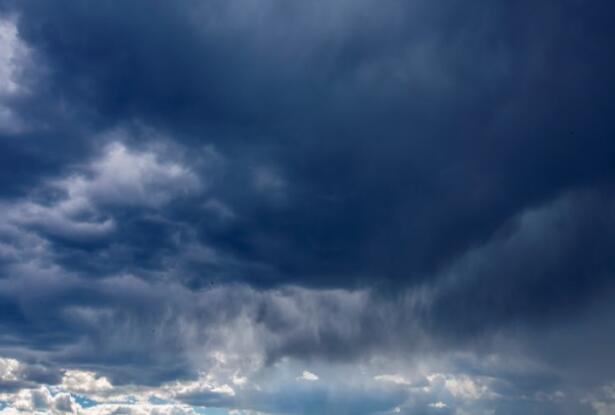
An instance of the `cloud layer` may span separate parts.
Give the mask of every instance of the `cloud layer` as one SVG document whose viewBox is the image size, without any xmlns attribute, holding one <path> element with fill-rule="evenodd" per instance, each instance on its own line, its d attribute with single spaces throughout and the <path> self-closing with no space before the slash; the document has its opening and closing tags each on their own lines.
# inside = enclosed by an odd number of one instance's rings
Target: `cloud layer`
<svg viewBox="0 0 615 415">
<path fill-rule="evenodd" d="M 0 1 L 0 414 L 390 414 L 612 414 L 615 410 L 613 347 L 615 214 L 613 125 L 614 7 L 606 1 L 514 2 L 323 0 L 293 3 L 275 0 L 126 1 L 119 4 L 96 1 Z"/>
</svg>

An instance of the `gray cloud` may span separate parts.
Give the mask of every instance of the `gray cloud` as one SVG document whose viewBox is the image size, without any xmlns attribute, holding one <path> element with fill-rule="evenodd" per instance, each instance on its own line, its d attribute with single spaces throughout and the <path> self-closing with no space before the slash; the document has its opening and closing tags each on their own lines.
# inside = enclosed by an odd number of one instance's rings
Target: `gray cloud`
<svg viewBox="0 0 615 415">
<path fill-rule="evenodd" d="M 297 3 L 278 1 L 126 1 L 120 5 L 89 1 L 7 1 L 0 4 L 0 355 L 18 360 L 16 372 L 1 368 L 2 411 L 92 413 L 192 413 L 193 405 L 275 413 L 423 413 L 427 414 L 590 413 L 604 415 L 612 411 L 612 281 L 614 147 L 612 141 L 613 8 L 606 0 L 588 4 L 567 0 L 551 4 L 453 1 L 375 2 L 370 0 Z M 101 400 L 89 409 L 80 394 Z M 168 402 L 149 403 L 150 394 Z M 79 382 L 94 387 L 78 391 Z"/>
</svg>

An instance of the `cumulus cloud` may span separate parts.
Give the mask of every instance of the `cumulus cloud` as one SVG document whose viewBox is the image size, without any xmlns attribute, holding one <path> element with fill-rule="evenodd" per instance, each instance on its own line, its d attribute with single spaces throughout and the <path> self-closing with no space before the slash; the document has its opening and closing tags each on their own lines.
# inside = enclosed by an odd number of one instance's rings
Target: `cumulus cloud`
<svg viewBox="0 0 615 415">
<path fill-rule="evenodd" d="M 59 180 L 53 181 L 47 185 L 50 191 L 59 192 L 56 200 L 40 202 L 25 201 L 4 207 L 8 222 L 21 227 L 30 228 L 52 236 L 85 242 L 102 238 L 108 235 L 116 229 L 116 219 L 105 209 L 117 206 L 133 206 L 156 207 L 168 202 L 175 196 L 198 190 L 200 181 L 189 170 L 179 164 L 159 162 L 155 153 L 145 152 L 140 154 L 129 150 L 124 144 L 117 142 L 109 145 L 104 151 L 102 157 L 92 162 L 84 171 Z"/>
<path fill-rule="evenodd" d="M 155 153 L 147 151 L 142 153 L 131 151 L 122 143 L 116 142 L 109 145 L 105 151 L 103 157 L 93 162 L 89 168 L 93 177 L 74 176 L 61 181 L 58 185 L 66 190 L 70 199 L 85 199 L 95 204 L 114 205 L 158 206 L 169 201 L 175 196 L 195 191 L 199 186 L 199 179 L 187 168 L 177 163 L 160 161 L 159 156 Z"/>
<path fill-rule="evenodd" d="M 62 379 L 61 386 L 68 391 L 72 393 L 78 393 L 90 395 L 97 395 L 108 391 L 113 387 L 105 377 L 96 377 L 96 373 L 76 370 L 67 370 Z"/>
<path fill-rule="evenodd" d="M 302 376 L 297 377 L 297 380 L 309 381 L 311 382 L 319 380 L 319 377 L 315 374 L 311 372 L 307 371 L 303 371 L 301 375 Z"/>
</svg>

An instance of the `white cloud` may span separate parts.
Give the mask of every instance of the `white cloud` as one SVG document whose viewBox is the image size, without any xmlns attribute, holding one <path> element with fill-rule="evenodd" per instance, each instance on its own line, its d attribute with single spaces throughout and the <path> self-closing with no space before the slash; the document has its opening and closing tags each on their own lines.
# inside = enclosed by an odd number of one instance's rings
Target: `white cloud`
<svg viewBox="0 0 615 415">
<path fill-rule="evenodd" d="M 406 379 L 402 376 L 398 374 L 381 374 L 383 375 L 378 375 L 374 377 L 374 380 L 381 382 L 385 382 L 392 383 L 400 385 L 409 385 L 412 383 Z"/>
<path fill-rule="evenodd" d="M 7 407 L 0 411 L 0 415 L 106 415 L 195 415 L 198 413 L 194 409 L 188 405 L 176 403 L 170 404 L 161 404 L 141 403 L 127 404 L 107 403 L 85 408 L 82 407 L 75 402 L 73 398 L 65 394 L 52 397 L 50 401 L 45 401 L 45 405 L 37 408 L 27 399 L 23 402 L 19 403 L 20 407 L 12 406 Z"/>
<path fill-rule="evenodd" d="M 133 404 L 104 404 L 85 409 L 80 409 L 78 413 L 80 415 L 158 415 L 196 415 L 197 413 L 192 407 L 182 404 L 164 404 L 137 403 Z"/>
<path fill-rule="evenodd" d="M 319 377 L 315 374 L 309 371 L 305 370 L 304 369 L 301 376 L 297 377 L 297 380 L 310 381 L 310 382 L 319 380 Z"/>
<path fill-rule="evenodd" d="M 200 180 L 190 169 L 176 162 L 162 161 L 157 153 L 150 151 L 137 152 L 129 149 L 122 143 L 116 142 L 106 147 L 102 156 L 95 160 L 80 172 L 65 178 L 48 183 L 47 187 L 60 192 L 64 196 L 53 202 L 43 202 L 23 201 L 3 206 L 7 221 L 15 225 L 42 231 L 49 234 L 77 241 L 86 241 L 99 239 L 115 231 L 118 225 L 117 221 L 109 212 L 109 208 L 126 206 L 130 207 L 157 208 L 169 202 L 175 197 L 196 192 L 200 189 Z"/>
<path fill-rule="evenodd" d="M 189 169 L 176 162 L 167 162 L 161 161 L 159 155 L 150 151 L 140 152 L 132 151 L 119 141 L 108 146 L 103 157 L 95 161 L 90 167 L 93 177 L 78 176 L 70 177 L 59 184 L 69 192 L 71 200 L 78 202 L 83 199 L 99 204 L 151 206 L 158 206 L 166 203 L 176 196 L 193 192 L 199 187 L 199 180 Z"/>
<path fill-rule="evenodd" d="M 452 395 L 456 398 L 467 400 L 494 399 L 498 396 L 489 387 L 489 379 L 471 377 L 467 375 L 460 375 L 435 373 L 427 376 L 431 389 L 435 386 L 442 386 Z"/>
<path fill-rule="evenodd" d="M 62 388 L 72 393 L 93 394 L 99 394 L 108 392 L 113 389 L 113 387 L 106 377 L 99 377 L 93 372 L 77 370 L 67 370 L 64 375 L 61 384 Z"/>
<path fill-rule="evenodd" d="M 21 370 L 21 366 L 20 362 L 14 359 L 0 357 L 0 380 L 5 381 L 14 381 L 18 380 L 20 371 Z"/>
<path fill-rule="evenodd" d="M 243 386 L 247 384 L 248 380 L 248 378 L 244 376 L 239 376 L 235 374 L 232 379 L 233 384 L 240 386 Z"/>
<path fill-rule="evenodd" d="M 117 387 L 111 384 L 108 379 L 93 372 L 77 370 L 66 370 L 60 384 L 51 387 L 47 386 L 25 387 L 12 393 L 0 393 L 0 401 L 6 401 L 8 406 L 0 411 L 0 415 L 29 414 L 40 415 L 44 414 L 53 415 L 67 414 L 80 415 L 110 415 L 115 414 L 138 415 L 192 415 L 197 414 L 191 406 L 171 400 L 153 404 L 148 399 L 156 394 L 165 396 L 165 388 L 130 386 L 132 385 Z M 25 365 L 15 359 L 0 358 L 0 380 L 8 381 L 18 380 Z M 100 403 L 90 407 L 83 407 L 75 400 L 74 393 L 95 400 Z M 233 394 L 227 385 L 217 386 L 206 385 L 200 382 L 201 389 L 208 386 L 211 391 L 220 393 Z M 171 395 L 177 392 L 167 387 L 167 391 L 172 390 Z"/>
<path fill-rule="evenodd" d="M 178 381 L 169 383 L 162 386 L 160 391 L 161 395 L 173 399 L 184 399 L 188 397 L 192 397 L 201 395 L 214 396 L 218 395 L 221 396 L 232 397 L 236 395 L 235 390 L 229 385 L 218 380 L 215 375 L 207 373 L 202 373 L 200 377 L 194 381 L 186 381 L 188 382 Z"/>
<path fill-rule="evenodd" d="M 9 406 L 0 412 L 1 415 L 16 414 L 48 414 L 52 415 L 69 414 L 79 414 L 79 406 L 75 401 L 73 397 L 66 393 L 60 393 L 52 394 L 47 387 L 41 387 L 34 389 L 22 389 L 9 398 Z"/>
<path fill-rule="evenodd" d="M 597 415 L 615 415 L 615 383 L 611 383 L 603 386 L 600 390 L 588 396 L 582 401 L 590 405 Z"/>
</svg>

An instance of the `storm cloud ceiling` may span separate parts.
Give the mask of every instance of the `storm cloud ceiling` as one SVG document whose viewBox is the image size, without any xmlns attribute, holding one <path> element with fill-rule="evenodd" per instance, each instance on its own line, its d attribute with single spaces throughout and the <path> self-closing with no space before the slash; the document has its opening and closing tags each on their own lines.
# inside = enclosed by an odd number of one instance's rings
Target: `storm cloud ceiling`
<svg viewBox="0 0 615 415">
<path fill-rule="evenodd" d="M 133 0 L 118 0 L 0 1 L 0 414 L 295 414 L 615 415 L 615 98 L 615 6 L 610 1 L 312 0 Z"/>
</svg>

